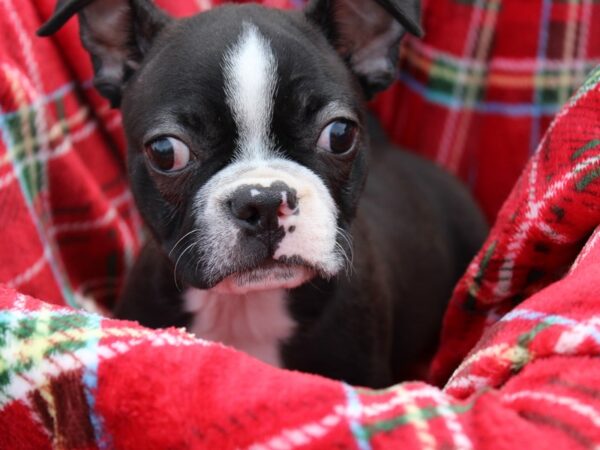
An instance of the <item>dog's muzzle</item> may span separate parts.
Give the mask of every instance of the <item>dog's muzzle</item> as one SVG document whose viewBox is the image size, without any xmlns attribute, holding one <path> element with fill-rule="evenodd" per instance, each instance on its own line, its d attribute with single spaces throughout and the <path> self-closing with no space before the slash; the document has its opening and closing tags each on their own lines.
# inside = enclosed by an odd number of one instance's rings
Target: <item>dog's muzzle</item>
<svg viewBox="0 0 600 450">
<path fill-rule="evenodd" d="M 213 285 L 227 285 L 228 289 L 253 290 L 279 287 L 294 288 L 319 274 L 325 277 L 334 276 L 342 268 L 344 260 L 337 243 L 337 209 L 332 197 L 321 178 L 309 169 L 295 162 L 281 159 L 242 161 L 232 164 L 215 175 L 198 193 L 196 199 L 196 224 L 201 233 L 198 247 L 199 251 L 200 265 L 207 280 L 214 280 Z"/>
</svg>

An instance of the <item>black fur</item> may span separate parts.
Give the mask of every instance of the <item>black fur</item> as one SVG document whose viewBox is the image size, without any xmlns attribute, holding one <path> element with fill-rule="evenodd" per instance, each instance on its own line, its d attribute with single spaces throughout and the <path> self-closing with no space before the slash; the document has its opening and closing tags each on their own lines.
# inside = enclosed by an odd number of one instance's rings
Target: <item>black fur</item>
<svg viewBox="0 0 600 450">
<path fill-rule="evenodd" d="M 431 355 L 437 341 L 442 315 L 453 287 L 485 237 L 486 225 L 471 198 L 456 180 L 433 165 L 390 146 L 377 124 L 365 113 L 364 98 L 390 82 L 386 76 L 354 76 L 352 62 L 336 51 L 339 33 L 332 15 L 338 1 L 312 1 L 307 16 L 301 12 L 270 10 L 256 5 L 226 6 L 186 19 L 175 21 L 152 9 L 145 0 L 123 2 L 136 6 L 130 12 L 132 40 L 126 43 L 129 52 L 123 63 L 129 70 L 119 79 L 111 78 L 111 92 L 103 92 L 116 104 L 121 102 L 129 149 L 128 162 L 132 190 L 152 237 L 140 256 L 115 315 L 153 327 L 189 325 L 191 317 L 183 311 L 180 287 L 210 288 L 221 280 L 205 276 L 203 258 L 176 245 L 194 226 L 192 197 L 212 176 L 232 163 L 238 130 L 225 100 L 222 57 L 239 35 L 245 22 L 252 22 L 270 42 L 278 62 L 278 83 L 271 133 L 284 156 L 312 170 L 323 179 L 340 212 L 338 227 L 353 234 L 354 270 L 331 279 L 319 277 L 289 293 L 289 311 L 299 325 L 293 337 L 280 348 L 284 367 L 316 373 L 360 385 L 380 387 L 416 374 L 412 369 Z M 354 151 L 342 156 L 315 151 L 315 144 L 325 124 L 318 122 L 319 111 L 331 101 L 343 102 L 357 116 L 360 128 L 359 143 Z M 176 135 L 192 149 L 192 162 L 177 175 L 161 174 L 150 167 L 144 153 L 144 144 L 159 135 Z M 415 0 L 377 1 L 411 32 L 420 33 L 418 22 L 419 3 Z M 250 241 L 223 276 L 259 265 L 272 255 Z M 69 17 L 89 2 L 62 2 L 57 15 L 41 30 L 43 35 L 56 31 Z M 394 41 L 388 53 L 395 68 Z M 348 248 L 349 243 L 340 236 L 339 244 Z M 143 26 L 148 17 L 155 26 Z"/>
</svg>

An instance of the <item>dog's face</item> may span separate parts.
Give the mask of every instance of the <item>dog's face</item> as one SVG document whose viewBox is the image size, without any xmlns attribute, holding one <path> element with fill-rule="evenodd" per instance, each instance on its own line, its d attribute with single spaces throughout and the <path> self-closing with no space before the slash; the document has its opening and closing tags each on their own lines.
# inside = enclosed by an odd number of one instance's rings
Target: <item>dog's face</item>
<svg viewBox="0 0 600 450">
<path fill-rule="evenodd" d="M 347 234 L 365 178 L 365 162 L 368 143 L 363 124 L 363 97 L 386 87 L 394 79 L 399 40 L 406 29 L 418 35 L 419 4 L 417 0 L 314 0 L 304 12 L 270 10 L 256 5 L 224 6 L 181 21 L 169 18 L 147 1 L 103 0 L 62 0 L 53 18 L 41 29 L 44 35 L 55 31 L 73 14 L 80 12 L 82 40 L 94 60 L 96 88 L 116 106 L 121 104 L 129 149 L 129 169 L 132 189 L 143 217 L 174 263 L 178 279 L 189 286 L 239 292 L 252 290 L 296 287 L 315 276 L 332 277 L 344 268 L 350 249 Z"/>
</svg>

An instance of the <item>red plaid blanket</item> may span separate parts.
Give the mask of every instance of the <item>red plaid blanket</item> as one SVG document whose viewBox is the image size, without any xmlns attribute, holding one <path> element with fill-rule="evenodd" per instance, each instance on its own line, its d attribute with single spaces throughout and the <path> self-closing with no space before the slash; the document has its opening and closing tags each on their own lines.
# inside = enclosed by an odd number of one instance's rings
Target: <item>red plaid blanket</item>
<svg viewBox="0 0 600 450">
<path fill-rule="evenodd" d="M 425 0 L 424 28 L 427 34 L 423 40 L 408 37 L 404 45 L 400 82 L 378 102 L 377 107 L 389 132 L 401 145 L 425 155 L 458 174 L 468 183 L 492 222 L 526 162 L 536 148 L 545 130 L 562 105 L 582 83 L 592 68 L 600 63 L 600 3 L 590 0 L 559 1 L 553 0 Z"/>
<path fill-rule="evenodd" d="M 0 449 L 54 448 L 220 448 L 287 449 L 303 447 L 338 448 L 596 448 L 600 442 L 600 300 L 596 285 L 600 262 L 600 166 L 600 69 L 590 74 L 587 83 L 564 107 L 539 145 L 539 140 L 550 121 L 600 55 L 600 4 L 594 1 L 438 0 L 426 4 L 425 25 L 429 33 L 425 41 L 407 40 L 400 83 L 375 105 L 397 141 L 460 172 L 471 184 L 491 217 L 534 147 L 536 151 L 502 209 L 490 237 L 457 288 L 446 318 L 442 346 L 432 368 L 432 378 L 441 384 L 455 371 L 443 390 L 421 383 L 406 383 L 381 391 L 364 390 L 316 377 L 276 370 L 221 346 L 199 341 L 179 330 L 150 331 L 131 324 L 36 301 L 25 293 L 58 305 L 98 308 L 112 304 L 142 239 L 140 223 L 126 185 L 119 114 L 112 112 L 91 88 L 89 63 L 80 47 L 74 22 L 53 41 L 34 39 L 33 32 L 53 8 L 53 0 L 22 1 L 0 0 L 0 23 L 4 39 L 0 44 L 0 282 L 8 287 L 0 289 Z M 208 1 L 159 2 L 176 14 L 191 14 Z"/>
</svg>

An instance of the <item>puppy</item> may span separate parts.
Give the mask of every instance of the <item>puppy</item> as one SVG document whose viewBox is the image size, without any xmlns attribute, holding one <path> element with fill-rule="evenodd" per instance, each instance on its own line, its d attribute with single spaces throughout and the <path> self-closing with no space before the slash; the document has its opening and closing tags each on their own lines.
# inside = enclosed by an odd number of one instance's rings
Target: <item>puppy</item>
<svg viewBox="0 0 600 450">
<path fill-rule="evenodd" d="M 420 36 L 420 6 L 417 0 L 314 0 L 302 11 L 274 10 L 255 5 L 226 5 L 187 19 L 173 20 L 147 0 L 60 0 L 54 15 L 38 32 L 44 37 L 57 31 L 72 15 L 79 14 L 82 41 L 93 61 L 96 89 L 116 107 L 121 107 L 128 144 L 128 165 L 131 187 L 140 211 L 152 236 L 141 254 L 115 312 L 116 317 L 135 320 L 149 327 L 184 326 L 200 337 L 228 344 L 273 365 L 318 374 L 359 385 L 380 387 L 416 374 L 412 370 L 431 355 L 438 337 L 442 315 L 456 281 L 483 240 L 487 228 L 474 203 L 458 182 L 431 164 L 392 147 L 363 107 L 366 99 L 389 86 L 395 80 L 400 39 L 407 32 Z"/>
</svg>

